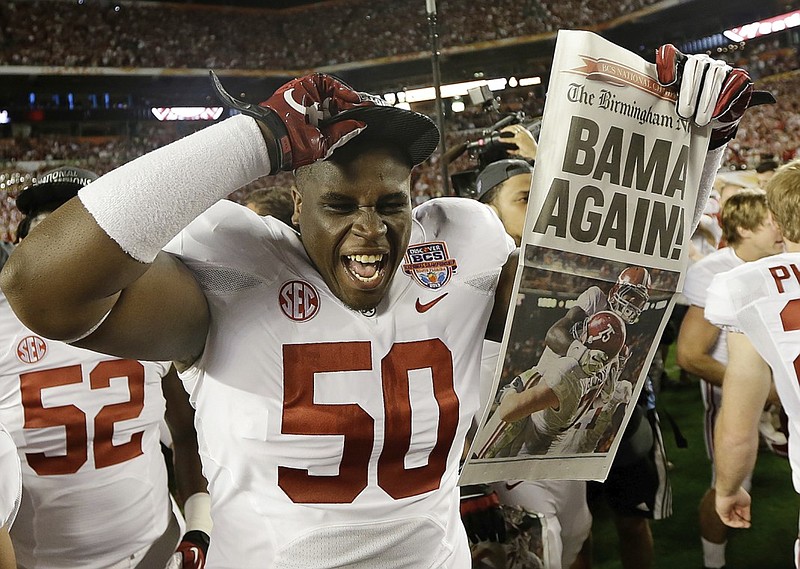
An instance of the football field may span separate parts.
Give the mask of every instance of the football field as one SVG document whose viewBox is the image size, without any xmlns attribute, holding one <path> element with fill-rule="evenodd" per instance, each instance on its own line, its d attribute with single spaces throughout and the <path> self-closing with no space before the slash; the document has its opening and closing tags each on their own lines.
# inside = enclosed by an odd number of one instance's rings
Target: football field
<svg viewBox="0 0 800 569">
<path fill-rule="evenodd" d="M 706 455 L 703 434 L 703 409 L 698 381 L 692 378 L 691 383 L 663 390 L 659 396 L 658 405 L 668 457 L 673 465 L 670 474 L 673 492 L 673 517 L 652 524 L 655 546 L 655 567 L 659 569 L 701 569 L 703 560 L 699 534 L 698 504 L 710 482 L 710 465 Z M 727 569 L 792 569 L 792 545 L 797 534 L 800 499 L 792 488 L 789 461 L 761 448 L 753 479 L 753 524 L 749 530 L 730 530 L 727 553 Z M 594 567 L 598 569 L 621 569 L 615 529 L 608 510 L 601 505 L 595 512 L 593 532 Z M 688 443 L 687 448 L 678 448 L 664 410 L 672 416 Z M 674 345 L 667 363 L 667 371 L 673 380 L 678 380 L 679 369 L 674 365 Z"/>
</svg>

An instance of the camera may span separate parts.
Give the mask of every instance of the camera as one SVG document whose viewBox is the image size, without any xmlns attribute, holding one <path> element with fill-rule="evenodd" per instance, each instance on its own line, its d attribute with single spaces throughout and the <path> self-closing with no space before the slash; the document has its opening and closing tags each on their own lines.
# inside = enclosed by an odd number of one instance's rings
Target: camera
<svg viewBox="0 0 800 569">
<path fill-rule="evenodd" d="M 450 176 L 452 188 L 458 196 L 467 197 L 475 197 L 475 182 L 479 173 L 489 164 L 514 156 L 513 142 L 509 139 L 514 137 L 513 133 L 500 131 L 505 127 L 515 124 L 521 124 L 530 131 L 537 141 L 541 117 L 530 119 L 522 112 L 513 112 L 505 115 L 492 125 L 482 130 L 477 139 L 468 141 L 459 151 L 459 155 L 466 151 L 472 160 L 477 162 L 477 168 L 456 172 Z M 493 114 L 499 112 L 499 103 L 486 85 L 468 90 L 468 95 L 472 104 L 481 106 L 484 113 Z M 453 156 L 450 160 L 454 160 L 457 156 Z"/>
</svg>

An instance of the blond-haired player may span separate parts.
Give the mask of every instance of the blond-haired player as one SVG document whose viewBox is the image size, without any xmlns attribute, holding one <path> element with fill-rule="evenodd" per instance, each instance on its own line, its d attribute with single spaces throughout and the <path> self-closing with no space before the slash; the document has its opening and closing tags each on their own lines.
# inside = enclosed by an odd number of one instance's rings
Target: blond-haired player
<svg viewBox="0 0 800 569">
<path fill-rule="evenodd" d="M 709 290 L 705 311 L 707 321 L 728 330 L 728 364 L 724 372 L 723 403 L 715 431 L 716 509 L 722 521 L 730 527 L 749 527 L 751 523 L 750 496 L 742 484 L 753 467 L 758 449 L 758 425 L 763 407 L 769 396 L 772 376 L 783 406 L 789 418 L 789 455 L 795 489 L 800 492 L 800 343 L 800 161 L 795 161 L 780 169 L 767 185 L 768 205 L 775 221 L 782 231 L 787 252 L 747 263 L 715 277 Z M 795 564 L 798 568 L 798 542 L 795 542 Z"/>
<path fill-rule="evenodd" d="M 683 321 L 677 342 L 677 360 L 682 368 L 700 377 L 701 392 L 705 409 L 704 430 L 708 455 L 713 464 L 714 457 L 713 430 L 722 400 L 722 382 L 728 359 L 726 333 L 707 321 L 702 312 L 706 305 L 708 288 L 714 276 L 749 262 L 783 251 L 783 238 L 768 209 L 766 194 L 760 190 L 741 190 L 726 201 L 722 211 L 722 227 L 728 247 L 715 251 L 689 267 L 683 291 L 691 304 Z M 725 566 L 725 552 L 728 529 L 719 519 L 714 509 L 714 478 L 713 469 L 711 486 L 702 499 L 700 505 L 700 529 L 705 568 L 719 568 Z M 749 489 L 750 475 L 744 485 Z"/>
</svg>

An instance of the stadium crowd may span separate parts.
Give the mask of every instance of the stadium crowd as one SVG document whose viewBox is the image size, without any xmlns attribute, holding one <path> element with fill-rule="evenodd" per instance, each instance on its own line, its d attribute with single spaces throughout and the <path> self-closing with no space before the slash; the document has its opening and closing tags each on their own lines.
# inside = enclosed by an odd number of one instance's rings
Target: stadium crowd
<svg viewBox="0 0 800 569">
<path fill-rule="evenodd" d="M 6 139 L 0 138 L 0 156 L 4 157 L 0 166 L 8 177 L 22 176 L 20 180 L 27 181 L 26 175 L 43 171 L 55 165 L 68 162 L 100 173 L 104 173 L 153 149 L 178 139 L 195 128 L 202 128 L 206 123 L 189 126 L 185 123 L 138 123 L 134 133 L 127 137 L 72 137 L 65 135 L 46 135 Z M 800 102 L 792 95 L 800 89 L 800 72 L 764 76 L 756 85 L 774 93 L 779 103 L 752 109 L 743 119 L 737 136 L 728 147 L 725 165 L 732 169 L 754 168 L 765 159 L 772 158 L 783 164 L 797 157 L 800 143 Z M 502 95 L 499 115 L 486 113 L 474 107 L 453 115 L 446 123 L 448 148 L 479 139 L 497 117 L 506 113 L 520 111 L 531 117 L 541 114 L 544 101 L 534 91 L 516 89 Z M 417 205 L 431 198 L 443 195 L 439 154 L 435 153 L 428 161 L 415 169 L 412 198 Z M 10 240 L 18 220 L 12 204 L 16 185 L 5 187 L 4 199 L 0 204 L 0 224 L 3 239 Z M 477 166 L 469 153 L 464 153 L 449 165 L 450 174 Z M 260 186 L 256 183 L 232 194 L 231 198 L 239 202 L 255 187 Z M 291 174 L 279 175 L 278 184 L 291 185 Z M 781 59 L 777 69 L 783 70 Z"/>
<path fill-rule="evenodd" d="M 423 52 L 429 46 L 424 3 L 353 0 L 338 0 L 282 11 L 135 2 L 76 2 L 64 0 L 17 0 L 0 4 L 0 65 L 25 66 L 185 68 L 300 69 Z M 606 22 L 657 2 L 653 0 L 602 1 L 506 0 L 478 3 L 467 0 L 442 0 L 438 7 L 441 43 L 443 48 L 551 33 L 560 28 L 586 27 Z M 308 20 L 324 18 L 327 34 L 306 34 Z M 394 33 L 402 27 L 404 34 Z"/>
</svg>

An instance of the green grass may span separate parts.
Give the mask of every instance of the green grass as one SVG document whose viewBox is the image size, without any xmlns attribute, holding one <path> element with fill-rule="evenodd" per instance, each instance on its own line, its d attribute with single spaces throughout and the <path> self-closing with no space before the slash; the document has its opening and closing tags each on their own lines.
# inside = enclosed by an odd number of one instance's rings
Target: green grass
<svg viewBox="0 0 800 569">
<path fill-rule="evenodd" d="M 699 535 L 698 504 L 710 482 L 710 465 L 705 453 L 703 433 L 703 408 L 698 383 L 693 382 L 688 386 L 663 391 L 658 398 L 658 408 L 672 415 L 688 443 L 688 448 L 678 449 L 670 427 L 662 411 L 662 428 L 669 458 L 674 466 L 670 473 L 673 495 L 673 514 L 670 518 L 652 523 L 655 546 L 655 568 L 660 569 L 701 569 L 703 561 Z M 792 556 L 793 545 L 797 532 L 800 500 L 792 487 L 789 462 L 763 449 L 759 454 L 753 480 L 753 526 L 747 530 L 730 530 L 727 552 L 727 569 L 793 569 Z M 606 507 L 596 511 L 593 527 L 594 569 L 620 569 L 616 532 Z M 672 379 L 678 379 L 679 372 L 671 356 L 667 363 L 667 371 Z"/>
</svg>

